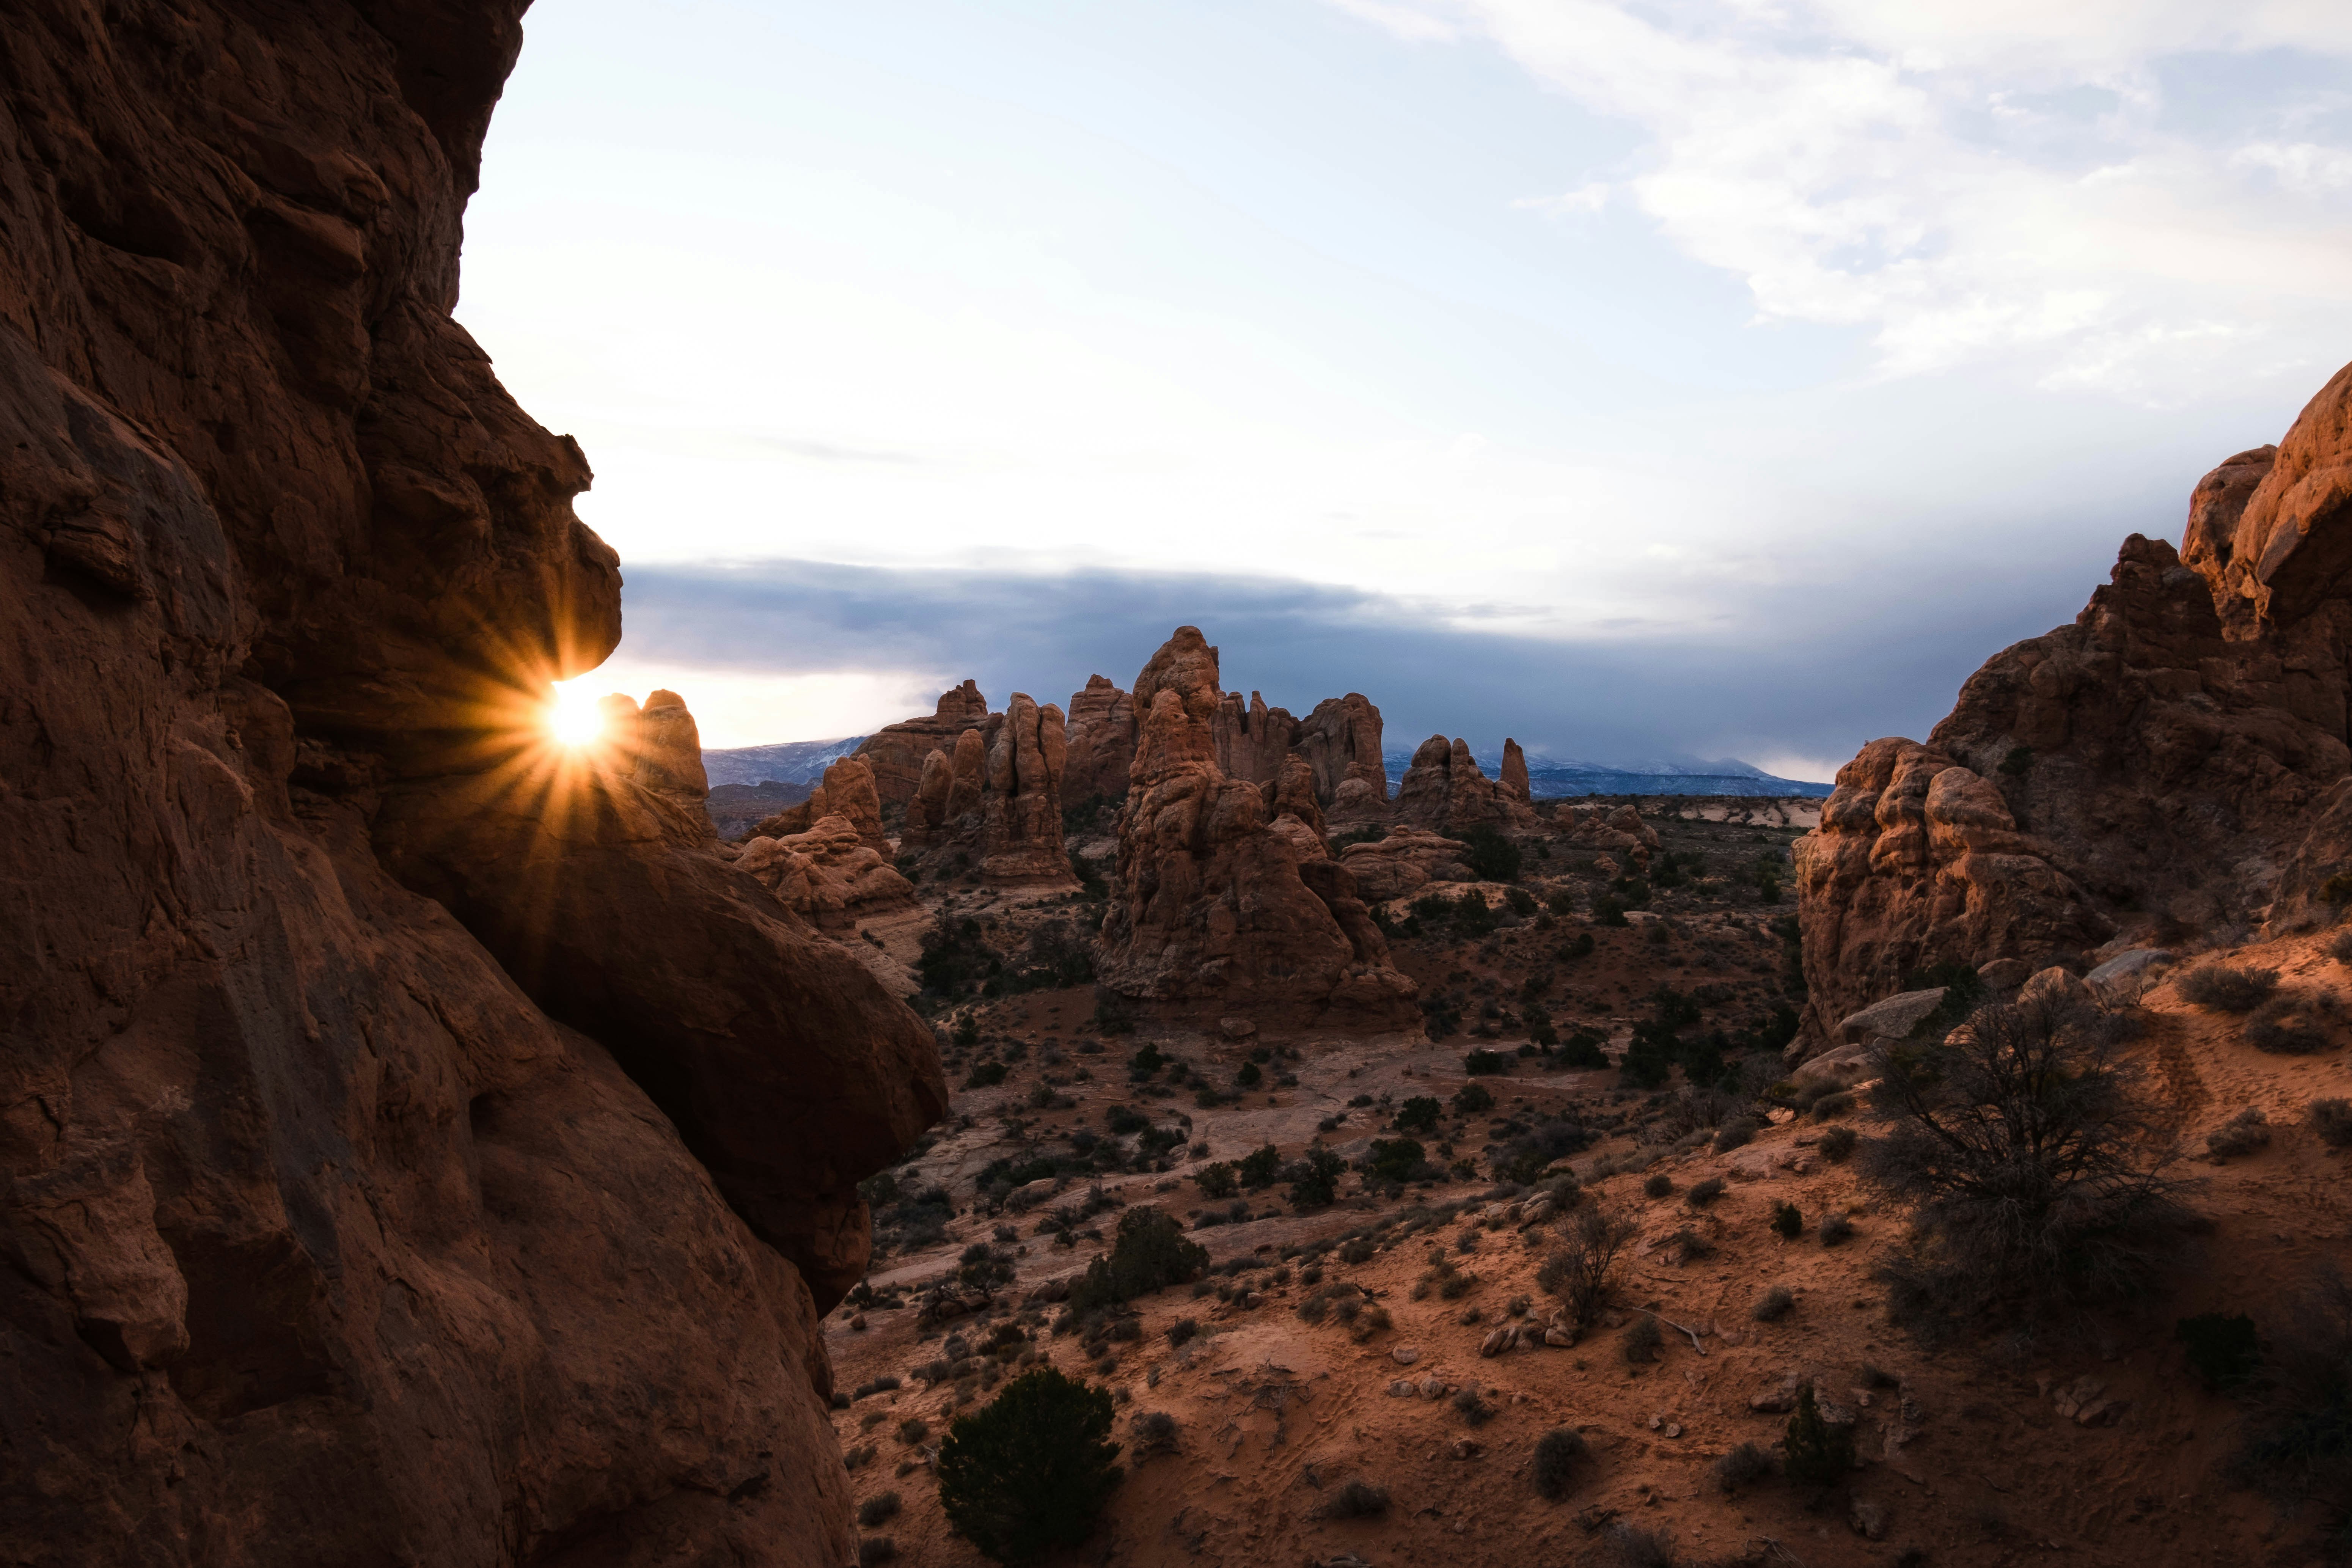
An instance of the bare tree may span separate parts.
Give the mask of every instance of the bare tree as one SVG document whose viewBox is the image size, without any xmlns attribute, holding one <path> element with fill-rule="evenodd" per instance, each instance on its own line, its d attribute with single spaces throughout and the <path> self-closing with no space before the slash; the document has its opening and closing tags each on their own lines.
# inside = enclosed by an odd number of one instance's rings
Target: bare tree
<svg viewBox="0 0 2352 1568">
<path fill-rule="evenodd" d="M 1864 1181 L 1912 1208 L 1909 1247 L 1881 1268 L 1896 1313 L 1921 1322 L 1952 1321 L 1999 1303 L 2024 1328 L 2046 1310 L 2127 1293 L 2145 1285 L 2168 1257 L 2189 1215 L 2179 1201 L 2188 1183 L 2169 1173 L 2178 1152 L 2157 1138 L 2143 1110 L 2137 1068 L 2117 1055 L 2116 1022 L 2079 996 L 2048 994 L 1980 1008 L 1943 1041 L 1891 1043 L 1876 1053 L 1874 1104 L 1888 1128 L 1862 1150 Z"/>
<path fill-rule="evenodd" d="M 1540 1287 L 1559 1296 L 1579 1326 L 1590 1325 L 1613 1291 L 1619 1258 L 1636 1233 L 1632 1219 L 1595 1203 L 1576 1209 L 1562 1228 L 1562 1246 L 1553 1251 L 1537 1273 Z"/>
</svg>

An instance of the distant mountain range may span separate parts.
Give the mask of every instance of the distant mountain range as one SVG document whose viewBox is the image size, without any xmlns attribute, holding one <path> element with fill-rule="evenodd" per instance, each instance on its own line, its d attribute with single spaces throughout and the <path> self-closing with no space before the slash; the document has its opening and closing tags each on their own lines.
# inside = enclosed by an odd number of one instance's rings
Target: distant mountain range
<svg viewBox="0 0 2352 1568">
<path fill-rule="evenodd" d="M 1599 763 L 1530 754 L 1528 758 L 1530 795 L 1538 800 L 1597 795 L 1782 796 L 1824 797 L 1832 794 L 1832 785 L 1781 778 L 1738 760 L 1641 759 L 1617 763 Z M 1383 752 L 1383 764 L 1393 795 L 1411 762 L 1412 751 L 1391 749 Z M 1502 760 L 1500 752 L 1474 752 L 1473 757 L 1488 777 L 1499 776 Z"/>
<path fill-rule="evenodd" d="M 856 751 L 866 737 L 861 735 L 839 739 L 703 751 L 702 757 L 710 784 L 754 784 L 770 782 L 803 786 L 803 799 L 806 788 L 816 784 L 827 764 Z"/>
<path fill-rule="evenodd" d="M 1831 785 L 1780 778 L 1738 760 L 1642 759 L 1612 764 L 1529 755 L 1530 794 L 1539 799 L 1600 795 L 1665 795 L 1826 797 Z M 704 751 L 702 755 L 711 785 L 775 784 L 798 786 L 802 799 L 831 762 L 855 752 L 866 737 L 856 736 L 838 739 Z M 1409 750 L 1388 750 L 1382 757 L 1392 794 L 1401 781 L 1412 755 Z M 1489 778 L 1500 775 L 1500 752 L 1472 753 Z"/>
</svg>

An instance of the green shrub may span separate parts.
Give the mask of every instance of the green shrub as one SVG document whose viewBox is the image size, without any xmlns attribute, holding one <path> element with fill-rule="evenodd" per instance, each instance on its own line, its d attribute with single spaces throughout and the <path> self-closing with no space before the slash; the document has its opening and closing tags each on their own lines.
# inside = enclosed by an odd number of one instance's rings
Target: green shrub
<svg viewBox="0 0 2352 1568">
<path fill-rule="evenodd" d="M 1783 1201 L 1776 1204 L 1770 1224 L 1773 1230 L 1786 1239 L 1793 1239 L 1803 1233 L 1804 1226 L 1801 1211 L 1792 1203 Z"/>
<path fill-rule="evenodd" d="M 1858 1135 L 1852 1127 L 1837 1126 L 1824 1131 L 1820 1136 L 1817 1146 L 1824 1158 L 1832 1163 L 1842 1163 L 1851 1156 L 1859 1142 Z"/>
<path fill-rule="evenodd" d="M 1693 1207 L 1705 1207 L 1720 1197 L 1727 1189 L 1727 1184 L 1722 1177 L 1709 1177 L 1693 1184 L 1685 1195 L 1685 1202 Z"/>
<path fill-rule="evenodd" d="M 1416 1140 L 1404 1138 L 1392 1140 L 1375 1140 L 1371 1142 L 1364 1166 L 1365 1173 L 1381 1181 L 1399 1183 L 1415 1180 L 1426 1163 L 1424 1146 Z M 1362 1242 L 1368 1255 L 1370 1244 Z M 1343 1247 L 1342 1257 L 1346 1258 L 1346 1250 Z"/>
<path fill-rule="evenodd" d="M 1621 1337 L 1621 1346 L 1624 1360 L 1631 1364 L 1644 1364 L 1654 1360 L 1663 1342 L 1663 1334 L 1654 1318 L 1644 1313 L 1636 1315 Z"/>
<path fill-rule="evenodd" d="M 2329 1147 L 2352 1146 L 2352 1100 L 2337 1098 L 2314 1100 L 2306 1108 L 2305 1120 L 2319 1139 Z"/>
<path fill-rule="evenodd" d="M 1831 1424 L 1821 1414 L 1811 1382 L 1799 1388 L 1797 1407 L 1786 1427 L 1784 1468 L 1790 1479 L 1801 1485 L 1826 1486 L 1834 1484 L 1852 1470 L 1854 1454 L 1854 1434 L 1851 1426 Z"/>
<path fill-rule="evenodd" d="M 2252 1153 L 2269 1144 L 2272 1136 L 2265 1115 L 2259 1108 L 2248 1107 L 2210 1133 L 2206 1141 L 2209 1154 L 2217 1161 Z"/>
<path fill-rule="evenodd" d="M 1657 1173 L 1649 1176 L 1643 1184 L 1645 1196 L 1654 1199 L 1662 1199 L 1672 1195 L 1675 1190 L 1674 1184 L 1670 1176 L 1664 1173 Z"/>
<path fill-rule="evenodd" d="M 1775 1285 L 1759 1297 L 1751 1309 L 1751 1317 L 1757 1321 L 1775 1321 L 1787 1313 L 1793 1304 L 1793 1296 L 1786 1287 Z"/>
<path fill-rule="evenodd" d="M 1205 1198 L 1221 1202 L 1233 1197 L 1238 1184 L 1234 1167 L 1226 1162 L 1217 1162 L 1193 1169 L 1191 1176 Z"/>
<path fill-rule="evenodd" d="M 981 1412 L 957 1419 L 941 1447 L 937 1467 L 939 1495 L 950 1525 L 985 1556 L 1003 1563 L 1024 1563 L 1084 1541 L 1121 1478 L 1116 1444 L 1108 1441 L 1114 1418 L 1111 1394 L 1074 1380 L 1049 1367 L 1038 1367 L 1013 1380 Z"/>
<path fill-rule="evenodd" d="M 1501 1053 L 1481 1047 L 1468 1053 L 1464 1057 L 1464 1067 L 1466 1073 L 1474 1077 L 1495 1075 L 1507 1072 L 1511 1059 Z"/>
<path fill-rule="evenodd" d="M 1495 1415 L 1494 1407 L 1486 1403 L 1475 1387 L 1466 1386 L 1457 1392 L 1451 1402 L 1453 1410 L 1473 1427 L 1481 1426 Z"/>
<path fill-rule="evenodd" d="M 2244 1027 L 2244 1038 L 2258 1049 L 2277 1055 L 2314 1055 L 2331 1047 L 2331 1036 L 2316 1008 L 2291 995 L 2275 995 L 2254 1010 Z"/>
<path fill-rule="evenodd" d="M 1253 1192 L 1271 1185 L 1276 1178 L 1282 1164 L 1281 1157 L 1276 1147 L 1269 1142 L 1237 1163 L 1236 1173 L 1243 1186 Z"/>
<path fill-rule="evenodd" d="M 1727 1152 L 1750 1143 L 1760 1126 L 1755 1119 L 1742 1116 L 1727 1121 L 1719 1127 L 1713 1141 L 1713 1147 L 1717 1152 Z"/>
<path fill-rule="evenodd" d="M 1559 1047 L 1556 1059 L 1565 1068 L 1579 1070 L 1603 1069 L 1611 1065 L 1601 1037 L 1586 1030 L 1580 1029 L 1573 1032 Z"/>
<path fill-rule="evenodd" d="M 1207 1249 L 1186 1239 L 1179 1221 L 1150 1205 L 1130 1208 L 1121 1217 L 1112 1250 L 1108 1257 L 1097 1257 L 1069 1294 L 1069 1310 L 1079 1314 L 1124 1302 L 1134 1297 L 1192 1279 L 1209 1267 Z"/>
<path fill-rule="evenodd" d="M 1255 1088 L 1262 1082 L 1264 1075 L 1259 1066 L 1254 1062 L 1245 1061 L 1236 1072 L 1234 1081 L 1237 1087 L 1245 1089 Z"/>
<path fill-rule="evenodd" d="M 1304 1155 L 1289 1194 L 1294 1208 L 1303 1209 L 1324 1207 L 1336 1201 L 1338 1177 L 1347 1170 L 1346 1163 L 1338 1155 L 1318 1144 L 1310 1147 Z"/>
<path fill-rule="evenodd" d="M 901 1512 L 902 1500 L 896 1490 L 886 1490 L 865 1500 L 856 1510 L 856 1521 L 861 1527 L 871 1529 Z"/>
<path fill-rule="evenodd" d="M 1569 1427 L 1556 1427 L 1544 1434 L 1535 1445 L 1532 1464 L 1532 1478 L 1538 1495 L 1550 1501 L 1563 1500 L 1570 1494 L 1575 1471 L 1587 1456 L 1587 1445 L 1579 1433 Z"/>
<path fill-rule="evenodd" d="M 1832 1213 L 1824 1216 L 1817 1229 L 1818 1239 L 1823 1247 L 1839 1246 L 1853 1236 L 1854 1228 L 1850 1218 L 1843 1214 Z"/>
<path fill-rule="evenodd" d="M 1495 1100 L 1491 1091 L 1482 1084 L 1466 1084 L 1452 1097 L 1452 1103 L 1457 1113 L 1465 1116 L 1484 1114 L 1494 1107 Z"/>
<path fill-rule="evenodd" d="M 1442 1104 L 1433 1096 L 1415 1096 L 1405 1100 L 1394 1115 L 1393 1125 L 1398 1131 L 1427 1132 L 1435 1131 L 1443 1112 Z"/>
</svg>

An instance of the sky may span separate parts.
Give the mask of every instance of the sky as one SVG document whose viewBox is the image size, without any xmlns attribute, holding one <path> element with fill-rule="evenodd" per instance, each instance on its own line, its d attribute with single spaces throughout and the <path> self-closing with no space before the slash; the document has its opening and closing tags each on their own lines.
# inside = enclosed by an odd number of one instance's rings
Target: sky
<svg viewBox="0 0 2352 1568">
<path fill-rule="evenodd" d="M 1178 623 L 1221 645 L 1225 684 L 1296 710 L 1353 689 L 1382 706 L 1391 745 L 1440 731 L 1595 762 L 1735 756 L 1790 776 L 1822 780 L 1871 737 L 1925 733 L 1986 657 L 2074 617 L 2131 531 L 2176 540 L 2195 479 L 2231 453 L 2275 439 L 2352 349 L 2352 5 L 2172 0 L 1181 0 L 792 1 L 538 0 L 468 214 L 460 316 L 527 410 L 583 443 L 597 476 L 578 510 L 624 557 L 625 640 L 590 685 L 683 692 L 713 747 L 851 735 L 919 710 L 960 679 L 1059 701 L 1099 671 L 1124 685 Z"/>
</svg>

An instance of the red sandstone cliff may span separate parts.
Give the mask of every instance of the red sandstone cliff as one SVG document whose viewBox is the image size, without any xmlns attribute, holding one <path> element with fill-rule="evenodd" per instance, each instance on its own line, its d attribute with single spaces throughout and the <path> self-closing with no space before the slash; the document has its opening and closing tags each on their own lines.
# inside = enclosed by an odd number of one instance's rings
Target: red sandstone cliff
<svg viewBox="0 0 2352 1568">
<path fill-rule="evenodd" d="M 2352 862 L 2347 707 L 2352 665 L 2352 367 L 2336 374 L 2303 412 L 2281 445 L 2236 454 L 2193 490 L 2182 551 L 2134 534 L 2075 623 L 2002 650 L 1972 677 L 1924 746 L 1895 738 L 1874 742 L 1842 771 L 1818 832 L 1799 842 L 1798 867 L 1811 1038 L 1828 1038 L 1839 1017 L 1898 988 L 1907 971 L 1937 962 L 2075 960 L 2112 938 L 2160 943 L 2195 928 L 2308 920 L 2325 879 Z"/>
<path fill-rule="evenodd" d="M 0 1005 L 11 1044 L 0 1057 L 0 1323 L 11 1390 L 0 1405 L 0 1512 L 11 1546 L 53 1563 L 727 1562 L 837 1565 L 851 1544 L 814 1314 L 863 1265 L 865 1216 L 853 1184 L 905 1145 L 944 1104 L 928 1031 L 846 955 L 710 848 L 677 721 L 648 703 L 658 775 L 546 745 L 536 706 L 547 681 L 593 667 L 619 636 L 617 563 L 570 509 L 590 475 L 580 448 L 520 413 L 453 320 L 460 221 L 490 110 L 520 45 L 519 5 L 376 0 L 257 10 L 200 0 L 55 1 L 0 13 L 0 633 L 12 677 L 0 718 L 0 865 L 10 886 Z"/>
</svg>

